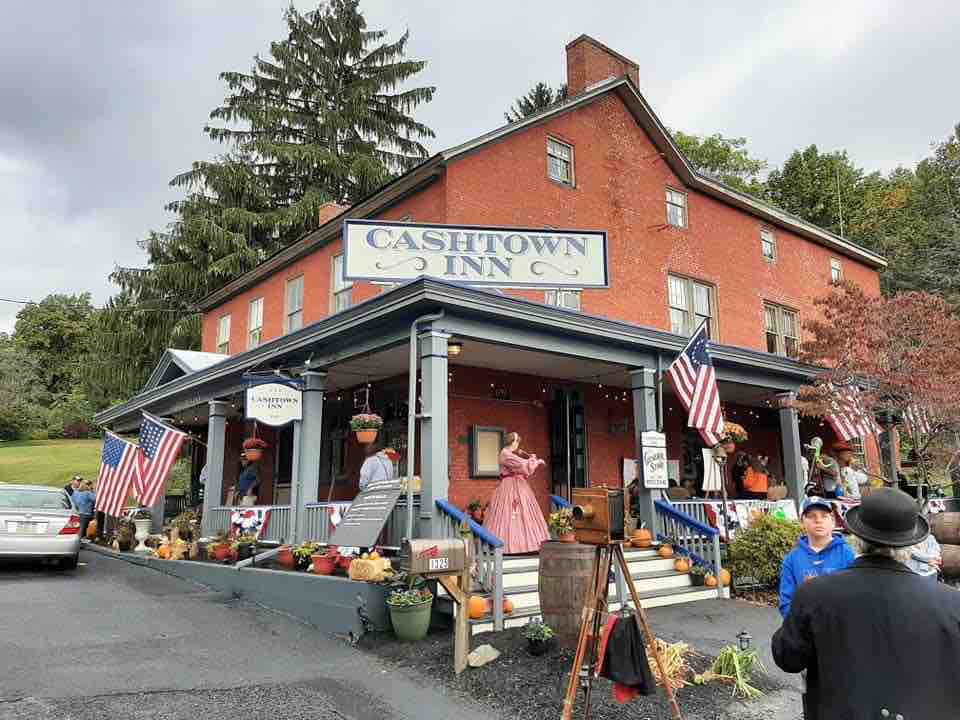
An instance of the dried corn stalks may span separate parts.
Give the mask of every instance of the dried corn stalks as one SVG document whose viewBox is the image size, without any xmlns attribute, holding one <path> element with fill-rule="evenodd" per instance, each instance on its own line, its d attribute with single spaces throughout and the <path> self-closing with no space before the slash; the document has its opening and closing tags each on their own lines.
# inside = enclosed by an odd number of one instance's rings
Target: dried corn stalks
<svg viewBox="0 0 960 720">
<path fill-rule="evenodd" d="M 670 644 L 661 639 L 657 638 L 655 640 L 664 666 L 664 670 L 670 682 L 671 687 L 675 689 L 689 685 L 687 677 L 692 673 L 686 659 L 691 650 L 688 644 L 681 642 Z M 647 647 L 648 662 L 657 683 L 663 686 L 663 681 L 652 651 Z"/>
</svg>

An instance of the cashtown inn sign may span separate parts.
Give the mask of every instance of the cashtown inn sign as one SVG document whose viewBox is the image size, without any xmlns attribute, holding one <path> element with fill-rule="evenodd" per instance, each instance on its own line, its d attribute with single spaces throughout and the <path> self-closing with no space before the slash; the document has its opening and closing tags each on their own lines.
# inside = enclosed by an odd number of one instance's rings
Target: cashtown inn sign
<svg viewBox="0 0 960 720">
<path fill-rule="evenodd" d="M 506 287 L 600 288 L 609 286 L 607 238 L 603 231 L 436 225 L 356 220 L 346 220 L 343 227 L 344 279 L 390 282 L 403 282 L 425 276 L 469 284 Z"/>
</svg>

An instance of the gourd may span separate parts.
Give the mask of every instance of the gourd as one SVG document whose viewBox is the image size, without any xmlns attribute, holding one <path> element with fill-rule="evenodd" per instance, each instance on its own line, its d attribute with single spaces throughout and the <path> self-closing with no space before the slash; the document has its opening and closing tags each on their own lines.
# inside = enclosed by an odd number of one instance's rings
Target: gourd
<svg viewBox="0 0 960 720">
<path fill-rule="evenodd" d="M 720 580 L 723 586 L 729 586 L 731 582 L 731 577 L 730 573 L 726 568 L 722 568 L 720 575 Z"/>
<path fill-rule="evenodd" d="M 159 547 L 157 551 L 157 556 L 161 559 L 170 559 L 171 555 L 171 548 L 168 544 L 164 544 Z"/>
<path fill-rule="evenodd" d="M 674 569 L 678 572 L 685 573 L 689 572 L 690 568 L 690 564 L 688 560 L 684 558 L 680 558 L 675 561 L 674 565 Z"/>
<path fill-rule="evenodd" d="M 648 529 L 641 527 L 634 531 L 631 536 L 631 543 L 635 546 L 641 548 L 650 548 L 653 539 L 652 532 Z"/>
<path fill-rule="evenodd" d="M 481 619 L 487 612 L 487 599 L 477 596 L 472 596 L 469 601 L 468 611 L 470 619 Z"/>
<path fill-rule="evenodd" d="M 713 588 L 717 586 L 718 582 L 716 576 L 709 574 L 705 576 L 704 582 L 705 586 Z"/>
<path fill-rule="evenodd" d="M 662 558 L 667 559 L 674 557 L 674 551 L 671 545 L 665 544 L 660 546 L 658 553 Z"/>
<path fill-rule="evenodd" d="M 507 615 L 511 614 L 514 610 L 514 602 L 508 598 L 504 598 L 502 604 L 504 614 Z M 492 614 L 493 610 L 493 603 L 492 598 L 487 598 L 483 612 Z"/>
</svg>

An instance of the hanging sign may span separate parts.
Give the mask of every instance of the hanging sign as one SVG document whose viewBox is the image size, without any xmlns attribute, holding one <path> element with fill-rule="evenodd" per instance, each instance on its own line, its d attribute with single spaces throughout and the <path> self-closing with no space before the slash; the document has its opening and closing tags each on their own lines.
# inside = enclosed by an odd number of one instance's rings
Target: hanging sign
<svg viewBox="0 0 960 720">
<path fill-rule="evenodd" d="M 515 228 L 397 223 L 363 220 L 346 220 L 343 225 L 344 279 L 402 282 L 426 276 L 462 283 L 503 287 L 600 288 L 609 287 L 607 235 L 602 231 Z"/>
<path fill-rule="evenodd" d="M 302 419 L 302 391 L 300 383 L 294 380 L 278 379 L 268 379 L 266 380 L 253 380 L 246 390 L 246 418 L 255 420 L 274 427 L 283 426 L 293 421 Z"/>
<path fill-rule="evenodd" d="M 669 478 L 667 468 L 667 455 L 665 434 L 654 431 L 641 432 L 642 459 L 641 464 L 644 487 L 650 489 L 667 489 L 669 485 Z"/>
</svg>

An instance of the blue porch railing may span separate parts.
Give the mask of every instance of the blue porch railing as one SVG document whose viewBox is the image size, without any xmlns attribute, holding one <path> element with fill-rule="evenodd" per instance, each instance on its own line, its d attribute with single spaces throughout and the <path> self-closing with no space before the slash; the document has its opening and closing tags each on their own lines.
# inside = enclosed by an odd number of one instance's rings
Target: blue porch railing
<svg viewBox="0 0 960 720">
<path fill-rule="evenodd" d="M 503 582 L 503 541 L 470 518 L 458 508 L 443 499 L 436 499 L 435 503 L 442 519 L 444 536 L 451 538 L 460 538 L 460 525 L 466 521 L 472 533 L 473 549 L 473 557 L 476 563 L 477 572 L 475 578 L 484 591 L 491 594 L 494 630 L 498 631 L 503 630 L 504 621 L 503 604 L 504 593 Z"/>
<path fill-rule="evenodd" d="M 554 495 L 550 495 L 551 504 L 553 508 L 558 509 L 569 508 L 573 505 L 563 497 Z"/>
<path fill-rule="evenodd" d="M 670 540 L 676 550 L 689 557 L 693 562 L 710 570 L 719 581 L 722 567 L 721 562 L 719 531 L 681 511 L 668 502 L 657 499 L 654 504 L 660 531 L 657 535 L 660 541 Z M 725 597 L 722 583 L 718 582 L 718 596 Z"/>
</svg>

